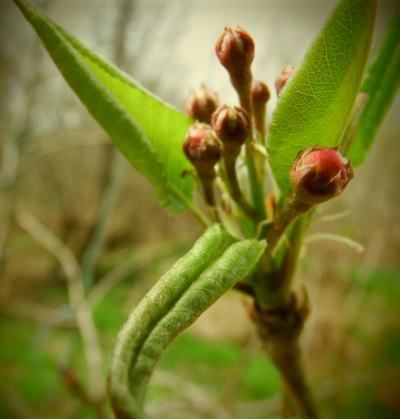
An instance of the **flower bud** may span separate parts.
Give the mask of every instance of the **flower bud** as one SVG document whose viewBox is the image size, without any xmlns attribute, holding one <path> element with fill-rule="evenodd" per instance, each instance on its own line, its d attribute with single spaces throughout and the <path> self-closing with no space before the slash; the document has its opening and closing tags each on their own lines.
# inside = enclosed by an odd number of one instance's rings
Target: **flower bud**
<svg viewBox="0 0 400 419">
<path fill-rule="evenodd" d="M 238 26 L 234 31 L 233 29 L 226 27 L 223 33 L 219 38 L 216 44 L 215 51 L 222 65 L 226 68 L 229 73 L 235 73 L 239 71 L 247 70 L 250 66 L 254 57 L 254 42 L 248 33 Z"/>
<path fill-rule="evenodd" d="M 222 152 L 222 145 L 220 141 L 210 125 L 196 122 L 188 130 L 183 145 L 183 150 L 186 156 L 195 167 L 197 168 L 198 172 L 204 173 L 213 171 L 214 165 L 220 160 Z"/>
<path fill-rule="evenodd" d="M 209 89 L 202 85 L 199 89 L 190 92 L 186 102 L 186 111 L 188 115 L 192 118 L 201 122 L 210 123 L 212 115 L 218 106 L 219 99 L 217 93 Z"/>
<path fill-rule="evenodd" d="M 270 98 L 270 92 L 266 84 L 261 81 L 257 80 L 253 80 L 251 88 L 251 92 L 253 104 L 254 109 L 255 108 L 260 108 L 264 107 Z"/>
<path fill-rule="evenodd" d="M 310 204 L 315 204 L 323 202 L 333 198 L 341 194 L 354 175 L 350 160 L 349 161 L 341 155 L 337 148 L 329 148 L 327 147 L 317 148 L 317 144 L 300 151 L 296 158 L 290 172 L 291 183 L 296 196 L 304 202 Z"/>
<path fill-rule="evenodd" d="M 251 93 L 253 108 L 253 113 L 256 130 L 266 135 L 266 105 L 270 97 L 270 92 L 266 84 L 258 80 L 253 80 L 251 88 Z"/>
<path fill-rule="evenodd" d="M 224 155 L 235 155 L 239 154 L 241 146 L 244 144 L 250 132 L 250 119 L 248 113 L 243 109 L 239 107 L 230 107 L 226 105 L 221 105 L 213 115 L 212 120 L 212 125 L 214 130 L 222 142 L 224 147 Z"/>
<path fill-rule="evenodd" d="M 275 81 L 275 86 L 278 97 L 286 84 L 288 80 L 294 72 L 295 68 L 294 66 L 286 66 L 282 71 L 277 77 Z"/>
</svg>

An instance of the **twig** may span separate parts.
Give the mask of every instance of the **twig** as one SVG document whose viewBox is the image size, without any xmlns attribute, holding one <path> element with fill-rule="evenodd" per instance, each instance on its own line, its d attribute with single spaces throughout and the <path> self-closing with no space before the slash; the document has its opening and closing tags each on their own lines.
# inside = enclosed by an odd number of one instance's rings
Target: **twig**
<svg viewBox="0 0 400 419">
<path fill-rule="evenodd" d="M 103 361 L 97 333 L 92 317 L 92 313 L 90 308 L 85 299 L 84 289 L 81 280 L 81 273 L 79 265 L 70 249 L 63 243 L 51 232 L 38 221 L 35 217 L 28 213 L 18 213 L 17 218 L 20 225 L 34 238 L 58 259 L 66 275 L 69 295 L 71 306 L 74 313 L 79 331 L 84 343 L 84 348 L 85 356 L 88 368 L 88 374 L 89 394 L 94 399 L 101 399 L 105 395 L 104 381 L 102 375 L 102 371 Z"/>
<path fill-rule="evenodd" d="M 21 158 L 22 162 L 20 161 L 18 173 L 15 175 L 19 177 L 26 174 L 33 168 L 42 163 L 45 159 L 54 154 L 62 152 L 76 148 L 85 147 L 90 147 L 98 145 L 109 144 L 110 140 L 106 138 L 97 138 L 92 140 L 84 139 L 86 140 L 79 139 L 79 141 L 71 142 L 68 144 L 57 145 L 47 149 L 41 153 L 41 155 L 32 161 L 32 157 L 30 154 L 26 155 Z M 27 159 L 27 165 L 23 160 Z M 72 135 L 76 136 L 75 131 Z"/>
<path fill-rule="evenodd" d="M 42 60 L 41 50 L 42 46 L 38 38 L 33 38 L 33 42 L 30 49 L 30 70 L 27 79 L 18 80 L 18 84 L 21 85 L 26 94 L 23 101 L 24 105 L 22 112 L 22 116 L 18 122 L 18 126 L 12 133 L 5 136 L 2 146 L 1 155 L 2 155 L 0 171 L 0 184 L 6 196 L 2 203 L 2 208 L 0 224 L 0 274 L 3 269 L 3 264 L 5 257 L 5 250 L 10 233 L 10 228 L 13 221 L 18 195 L 17 173 L 20 162 L 21 154 L 21 144 L 26 144 L 31 136 L 31 122 L 33 118 L 33 108 L 38 99 L 38 95 L 43 77 L 43 73 L 40 65 Z M 7 286 L 9 282 L 1 281 L 0 296 L 0 303 L 7 300 L 9 288 Z M 2 95 L 0 104 L 8 110 L 10 101 L 7 95 Z M 42 0 L 40 5 L 44 10 L 49 6 L 50 0 Z"/>
<path fill-rule="evenodd" d="M 24 315 L 30 317 L 38 323 L 63 328 L 76 329 L 77 326 L 75 321 L 72 317 L 72 313 L 68 309 L 68 313 L 60 310 L 61 307 L 54 309 L 49 308 L 43 305 L 37 303 L 33 301 L 13 301 L 8 305 L 11 310 Z"/>
<path fill-rule="evenodd" d="M 87 299 L 93 310 L 95 310 L 104 298 L 112 289 L 129 276 L 143 268 L 157 257 L 158 262 L 163 257 L 171 255 L 171 248 L 175 244 L 165 240 L 159 242 L 156 244 L 153 243 L 148 246 L 141 246 L 140 250 L 134 256 L 130 256 L 126 262 L 119 265 L 104 276 L 95 284 L 88 294 Z"/>
<path fill-rule="evenodd" d="M 177 375 L 169 372 L 161 371 L 157 371 L 152 378 L 152 385 L 171 389 L 174 393 L 179 395 L 190 407 L 190 413 L 198 412 L 201 416 L 199 417 L 217 417 L 220 419 L 231 419 L 231 415 L 229 413 L 224 407 L 219 405 L 207 391 Z M 165 417 L 166 413 L 166 408 L 171 408 L 171 404 L 170 400 L 167 404 L 160 406 L 149 406 L 147 410 L 153 415 L 151 416 Z M 181 409 L 185 407 L 185 403 L 180 404 Z M 176 405 L 172 406 L 176 409 Z"/>
<path fill-rule="evenodd" d="M 94 268 L 106 237 L 106 232 L 108 221 L 114 208 L 125 171 L 126 163 L 125 157 L 120 153 L 115 150 L 111 169 L 103 194 L 93 232 L 83 257 L 82 264 L 82 275 L 83 283 L 86 289 L 90 289 L 93 283 Z"/>
<path fill-rule="evenodd" d="M 94 269 L 105 240 L 108 221 L 113 211 L 118 195 L 121 186 L 126 165 L 126 158 L 113 147 L 110 152 L 106 153 L 105 160 L 112 160 L 111 165 L 107 167 L 103 175 L 103 182 L 101 194 L 101 199 L 96 217 L 94 228 L 82 260 L 82 275 L 84 287 L 88 290 L 92 287 L 94 280 Z M 127 67 L 127 63 L 125 50 L 127 33 L 134 6 L 133 0 L 120 0 L 118 8 L 118 19 L 114 38 L 113 49 L 114 61 L 117 66 L 122 67 Z"/>
</svg>

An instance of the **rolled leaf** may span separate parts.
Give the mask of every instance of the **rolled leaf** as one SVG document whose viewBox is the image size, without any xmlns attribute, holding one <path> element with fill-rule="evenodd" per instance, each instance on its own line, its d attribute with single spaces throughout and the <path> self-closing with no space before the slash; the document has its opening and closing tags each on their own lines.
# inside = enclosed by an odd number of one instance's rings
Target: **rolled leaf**
<svg viewBox="0 0 400 419">
<path fill-rule="evenodd" d="M 176 263 L 157 283 L 130 315 L 118 337 L 118 341 L 111 362 L 109 374 L 109 395 L 117 418 L 141 419 L 145 417 L 143 407 L 148 382 L 157 362 L 165 349 L 179 333 L 191 325 L 197 318 L 202 313 L 237 282 L 247 276 L 265 249 L 265 242 L 247 240 L 232 244 L 234 240 L 217 226 L 212 226 L 198 241 L 190 252 Z"/>
</svg>

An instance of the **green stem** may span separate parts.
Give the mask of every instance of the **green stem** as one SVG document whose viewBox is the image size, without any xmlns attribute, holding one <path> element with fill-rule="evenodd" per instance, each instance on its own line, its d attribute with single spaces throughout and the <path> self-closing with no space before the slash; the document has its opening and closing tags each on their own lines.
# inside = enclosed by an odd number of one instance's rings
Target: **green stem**
<svg viewBox="0 0 400 419">
<path fill-rule="evenodd" d="M 279 299 L 283 301 L 287 300 L 288 296 L 289 296 L 293 278 L 297 267 L 297 263 L 301 247 L 302 246 L 304 233 L 308 226 L 309 217 L 307 215 L 303 215 L 295 221 L 289 237 L 289 243 L 284 255 L 280 268 L 274 283 L 274 292 L 278 294 Z"/>
<path fill-rule="evenodd" d="M 243 213 L 251 219 L 255 219 L 257 214 L 250 204 L 246 201 L 241 192 L 237 177 L 236 168 L 236 157 L 234 158 L 228 157 L 230 158 L 224 158 L 224 164 L 228 187 L 231 197 L 243 212 Z"/>
<path fill-rule="evenodd" d="M 267 130 L 266 125 L 266 105 L 260 107 L 253 106 L 253 111 L 255 127 L 257 132 L 257 138 L 261 145 L 266 146 L 266 134 Z"/>
<path fill-rule="evenodd" d="M 308 224 L 309 217 L 305 215 L 299 218 L 313 207 L 297 199 L 295 194 L 292 192 L 286 197 L 281 209 L 277 215 L 267 234 L 267 241 L 268 245 L 266 250 L 259 260 L 258 265 L 259 269 L 253 276 L 252 281 L 257 297 L 258 302 L 263 309 L 271 309 L 279 306 L 285 303 L 290 292 L 291 281 L 294 274 L 304 232 Z M 278 267 L 276 256 L 277 249 L 285 231 L 293 221 L 295 223 L 289 237 L 289 243 L 284 256 L 283 262 Z"/>
<path fill-rule="evenodd" d="M 295 220 L 301 215 L 309 211 L 313 206 L 299 200 L 294 192 L 290 192 L 286 197 L 284 201 L 283 205 L 281 209 L 277 215 L 275 220 L 267 234 L 268 252 L 273 256 L 276 252 L 279 243 L 287 227 Z"/>
<path fill-rule="evenodd" d="M 265 219 L 266 215 L 264 205 L 264 199 L 263 182 L 257 179 L 256 167 L 252 150 L 251 149 L 251 142 L 254 140 L 251 134 L 246 143 L 246 164 L 248 172 L 252 202 L 257 214 L 257 221 L 259 222 Z M 237 91 L 241 107 L 247 111 L 250 116 L 250 131 L 252 134 L 253 128 L 252 118 L 253 114 L 253 109 L 251 93 L 252 73 L 249 67 L 247 72 L 236 74 L 231 74 L 231 82 L 236 91 Z"/>
<path fill-rule="evenodd" d="M 202 173 L 198 171 L 198 177 L 201 183 L 203 191 L 205 201 L 209 209 L 210 215 L 214 223 L 221 223 L 219 217 L 216 204 L 214 190 L 214 182 L 216 177 L 214 168 L 211 173 Z"/>
<path fill-rule="evenodd" d="M 205 228 L 209 227 L 213 224 L 212 223 L 199 208 L 192 200 L 185 195 L 177 188 L 174 185 L 170 184 L 169 187 L 171 191 L 187 208 L 195 217 Z"/>
<path fill-rule="evenodd" d="M 266 215 L 264 203 L 265 197 L 264 198 L 263 182 L 259 182 L 257 175 L 254 157 L 251 147 L 252 137 L 246 142 L 245 149 L 246 147 L 246 164 L 248 171 L 248 175 L 250 186 L 250 190 L 253 204 L 257 213 L 257 221 L 259 222 L 266 219 Z"/>
</svg>

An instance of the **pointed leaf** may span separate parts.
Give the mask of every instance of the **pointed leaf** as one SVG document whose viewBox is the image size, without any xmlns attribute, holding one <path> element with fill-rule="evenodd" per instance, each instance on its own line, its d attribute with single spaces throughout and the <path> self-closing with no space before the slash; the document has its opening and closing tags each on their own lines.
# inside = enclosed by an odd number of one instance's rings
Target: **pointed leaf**
<svg viewBox="0 0 400 419">
<path fill-rule="evenodd" d="M 369 99 L 362 114 L 356 134 L 351 144 L 348 156 L 353 158 L 353 165 L 358 166 L 363 162 L 371 147 L 376 135 L 377 131 L 393 101 L 400 85 L 400 8 L 389 24 L 378 44 L 371 55 L 370 62 L 366 69 L 365 76 L 360 88 L 360 92 L 368 93 Z"/>
<path fill-rule="evenodd" d="M 148 382 L 158 360 L 167 346 L 202 313 L 239 280 L 246 277 L 265 249 L 265 241 L 260 242 L 249 240 L 234 243 L 234 239 L 222 231 L 219 226 L 214 225 L 198 240 L 190 252 L 176 263 L 157 283 L 130 315 L 127 321 L 119 333 L 118 340 L 111 362 L 109 374 L 109 392 L 112 405 L 117 417 L 140 419 L 145 417 L 142 410 Z"/>
<path fill-rule="evenodd" d="M 289 170 L 298 152 L 303 149 L 317 143 L 321 146 L 334 146 L 339 144 L 357 94 L 371 43 L 377 0 L 342 0 L 335 9 L 320 33 L 311 45 L 282 92 L 270 126 L 268 145 L 270 164 L 281 191 L 286 195 L 290 189 Z"/>
<path fill-rule="evenodd" d="M 193 206 L 192 197 L 194 182 L 192 177 L 181 178 L 182 171 L 193 169 L 182 152 L 182 144 L 186 130 L 191 125 L 192 120 L 155 97 L 124 73 L 83 46 L 78 40 L 54 23 L 51 19 L 24 0 L 14 0 L 17 5 L 38 34 L 56 65 L 68 83 L 96 120 L 100 123 L 132 165 L 152 183 L 162 205 L 175 212 L 180 211 L 187 207 Z"/>
</svg>

